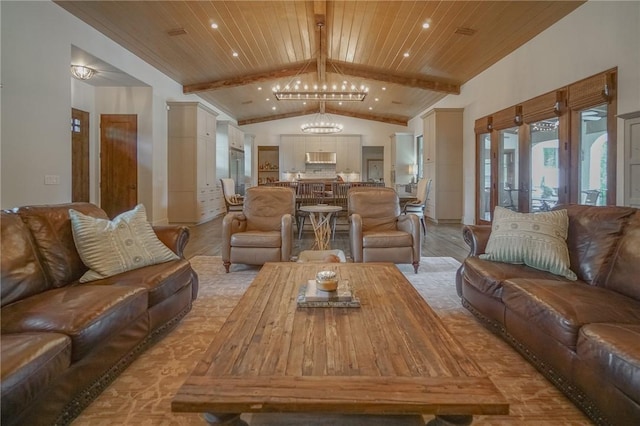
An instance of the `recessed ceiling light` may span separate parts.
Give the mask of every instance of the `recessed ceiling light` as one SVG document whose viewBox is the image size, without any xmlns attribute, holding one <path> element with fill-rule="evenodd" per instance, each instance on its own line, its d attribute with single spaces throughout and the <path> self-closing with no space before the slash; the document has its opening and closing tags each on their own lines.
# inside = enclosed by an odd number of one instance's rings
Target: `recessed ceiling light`
<svg viewBox="0 0 640 426">
<path fill-rule="evenodd" d="M 343 103 L 342 102 L 338 102 L 338 105 L 342 105 Z"/>
<path fill-rule="evenodd" d="M 274 107 L 273 105 L 272 110 L 276 110 L 277 109 L 275 105 Z"/>
<path fill-rule="evenodd" d="M 386 91 L 386 87 L 382 87 L 382 90 L 385 91 Z"/>
<path fill-rule="evenodd" d="M 431 25 L 427 22 L 426 22 L 422 24 L 423 29 L 428 29 L 430 26 Z"/>
<path fill-rule="evenodd" d="M 377 102 L 379 101 L 379 98 L 377 98 L 373 99 Z"/>
<path fill-rule="evenodd" d="M 373 110 L 373 107 L 370 107 L 367 109 L 372 110 Z"/>
<path fill-rule="evenodd" d="M 214 29 L 218 29 L 218 24 L 214 22 L 215 23 L 211 23 L 211 28 Z"/>
<path fill-rule="evenodd" d="M 270 101 L 270 98 L 267 98 L 264 100 L 269 101 Z"/>
<path fill-rule="evenodd" d="M 307 104 L 306 100 L 304 103 L 303 101 L 303 105 L 306 105 Z"/>
<path fill-rule="evenodd" d="M 232 55 L 233 57 L 237 57 L 240 55 L 236 52 L 233 52 Z"/>
<path fill-rule="evenodd" d="M 409 52 L 406 52 L 402 55 L 405 57 L 409 57 Z"/>
</svg>

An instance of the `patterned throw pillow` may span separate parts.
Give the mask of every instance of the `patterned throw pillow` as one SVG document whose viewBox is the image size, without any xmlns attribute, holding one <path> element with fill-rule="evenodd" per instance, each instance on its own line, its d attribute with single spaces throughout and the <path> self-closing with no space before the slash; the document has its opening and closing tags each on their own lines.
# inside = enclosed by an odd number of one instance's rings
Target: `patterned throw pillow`
<svg viewBox="0 0 640 426">
<path fill-rule="evenodd" d="M 525 264 L 531 267 L 565 277 L 571 280 L 577 280 L 576 274 L 569 269 L 570 261 L 566 240 L 568 229 L 568 216 L 566 210 L 535 213 L 518 213 L 496 205 L 492 226 L 492 230 L 484 254 L 480 255 L 481 259 L 517 264 Z"/>
<path fill-rule="evenodd" d="M 145 266 L 179 259 L 179 257 L 160 241 L 147 220 L 146 211 L 143 205 L 139 204 L 133 210 L 120 214 L 111 221 L 85 215 L 73 209 L 69 210 L 74 240 L 80 257 L 85 265 L 90 268 L 80 279 L 80 283 L 100 279 Z"/>
</svg>

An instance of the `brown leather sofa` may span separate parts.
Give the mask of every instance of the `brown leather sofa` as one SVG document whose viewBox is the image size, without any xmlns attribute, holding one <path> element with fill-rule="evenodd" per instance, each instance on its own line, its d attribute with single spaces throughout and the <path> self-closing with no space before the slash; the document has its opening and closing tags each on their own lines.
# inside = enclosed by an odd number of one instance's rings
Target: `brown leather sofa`
<svg viewBox="0 0 640 426">
<path fill-rule="evenodd" d="M 350 228 L 350 249 L 354 262 L 392 262 L 398 264 L 412 264 L 417 274 L 421 255 L 421 231 L 419 217 L 413 214 L 402 215 L 397 193 L 392 188 L 384 187 L 354 187 L 347 191 Z"/>
<path fill-rule="evenodd" d="M 35 425 L 68 424 L 124 370 L 142 351 L 169 331 L 189 311 L 198 291 L 198 278 L 188 262 L 182 256 L 189 237 L 188 228 L 173 226 L 153 227 L 159 239 L 179 256 L 179 260 L 148 266 L 100 280 L 81 284 L 77 281 L 87 270 L 76 251 L 68 211 L 72 208 L 85 214 L 107 219 L 105 211 L 89 203 L 23 207 L 1 212 L 1 421 L 2 425 Z"/>
<path fill-rule="evenodd" d="M 465 226 L 463 232 L 464 239 L 472 249 L 457 273 L 457 289 L 463 304 L 487 326 L 511 344 L 557 387 L 562 391 L 597 424 L 618 425 L 640 425 L 640 210 L 628 207 L 600 207 L 580 205 L 563 205 L 554 209 L 568 209 L 569 223 L 567 242 L 572 270 L 579 277 L 576 282 L 526 266 L 487 261 L 477 257 L 484 252 L 491 232 L 491 226 Z"/>
<path fill-rule="evenodd" d="M 289 261 L 292 253 L 293 243 L 293 218 L 295 214 L 295 193 L 293 188 L 269 186 L 260 186 L 247 189 L 242 213 L 230 212 L 224 217 L 222 225 L 222 244 L 221 255 L 224 267 L 229 273 L 230 264 L 235 263 L 253 265 L 262 265 L 266 262 L 272 262 Z"/>
</svg>

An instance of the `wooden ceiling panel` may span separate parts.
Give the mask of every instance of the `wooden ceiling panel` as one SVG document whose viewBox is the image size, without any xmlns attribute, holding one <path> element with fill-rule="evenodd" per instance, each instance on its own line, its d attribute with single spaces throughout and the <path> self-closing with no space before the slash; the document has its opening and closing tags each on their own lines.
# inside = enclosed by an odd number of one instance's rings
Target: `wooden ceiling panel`
<svg viewBox="0 0 640 426">
<path fill-rule="evenodd" d="M 366 83 L 370 90 L 365 102 L 326 105 L 332 113 L 390 122 L 406 121 L 450 93 L 458 93 L 461 85 L 513 51 L 581 5 L 584 1 L 368 1 L 281 0 L 265 1 L 73 1 L 54 1 L 184 86 L 186 92 L 192 92 L 213 103 L 240 121 L 273 119 L 308 113 L 320 106 L 274 100 L 270 89 L 277 83 L 283 85 L 299 77 L 311 82 L 323 75 L 327 81 L 347 80 L 356 84 Z M 327 39 L 322 51 L 318 50 L 320 34 Z M 321 34 L 316 25 L 317 20 L 325 20 Z M 423 22 L 430 22 L 430 28 L 422 29 Z M 210 28 L 213 21 L 219 25 L 217 29 Z"/>
</svg>

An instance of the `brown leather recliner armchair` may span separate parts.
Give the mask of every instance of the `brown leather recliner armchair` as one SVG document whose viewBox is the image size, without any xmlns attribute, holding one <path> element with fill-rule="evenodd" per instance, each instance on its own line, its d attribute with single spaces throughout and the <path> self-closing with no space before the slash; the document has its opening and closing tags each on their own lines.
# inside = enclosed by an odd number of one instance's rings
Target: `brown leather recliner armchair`
<svg viewBox="0 0 640 426">
<path fill-rule="evenodd" d="M 222 259 L 227 273 L 232 263 L 237 263 L 253 265 L 261 265 L 267 262 L 289 261 L 292 253 L 293 237 L 293 218 L 295 214 L 295 192 L 292 188 L 260 186 L 249 188 L 246 192 L 242 212 L 231 212 L 224 217 L 222 228 Z"/>
<path fill-rule="evenodd" d="M 421 231 L 419 218 L 413 214 L 402 215 L 398 195 L 392 188 L 380 187 L 356 187 L 348 190 L 348 208 L 350 219 L 350 242 L 351 252 L 354 262 L 392 262 L 398 264 L 412 263 L 417 274 L 421 254 Z"/>
</svg>

